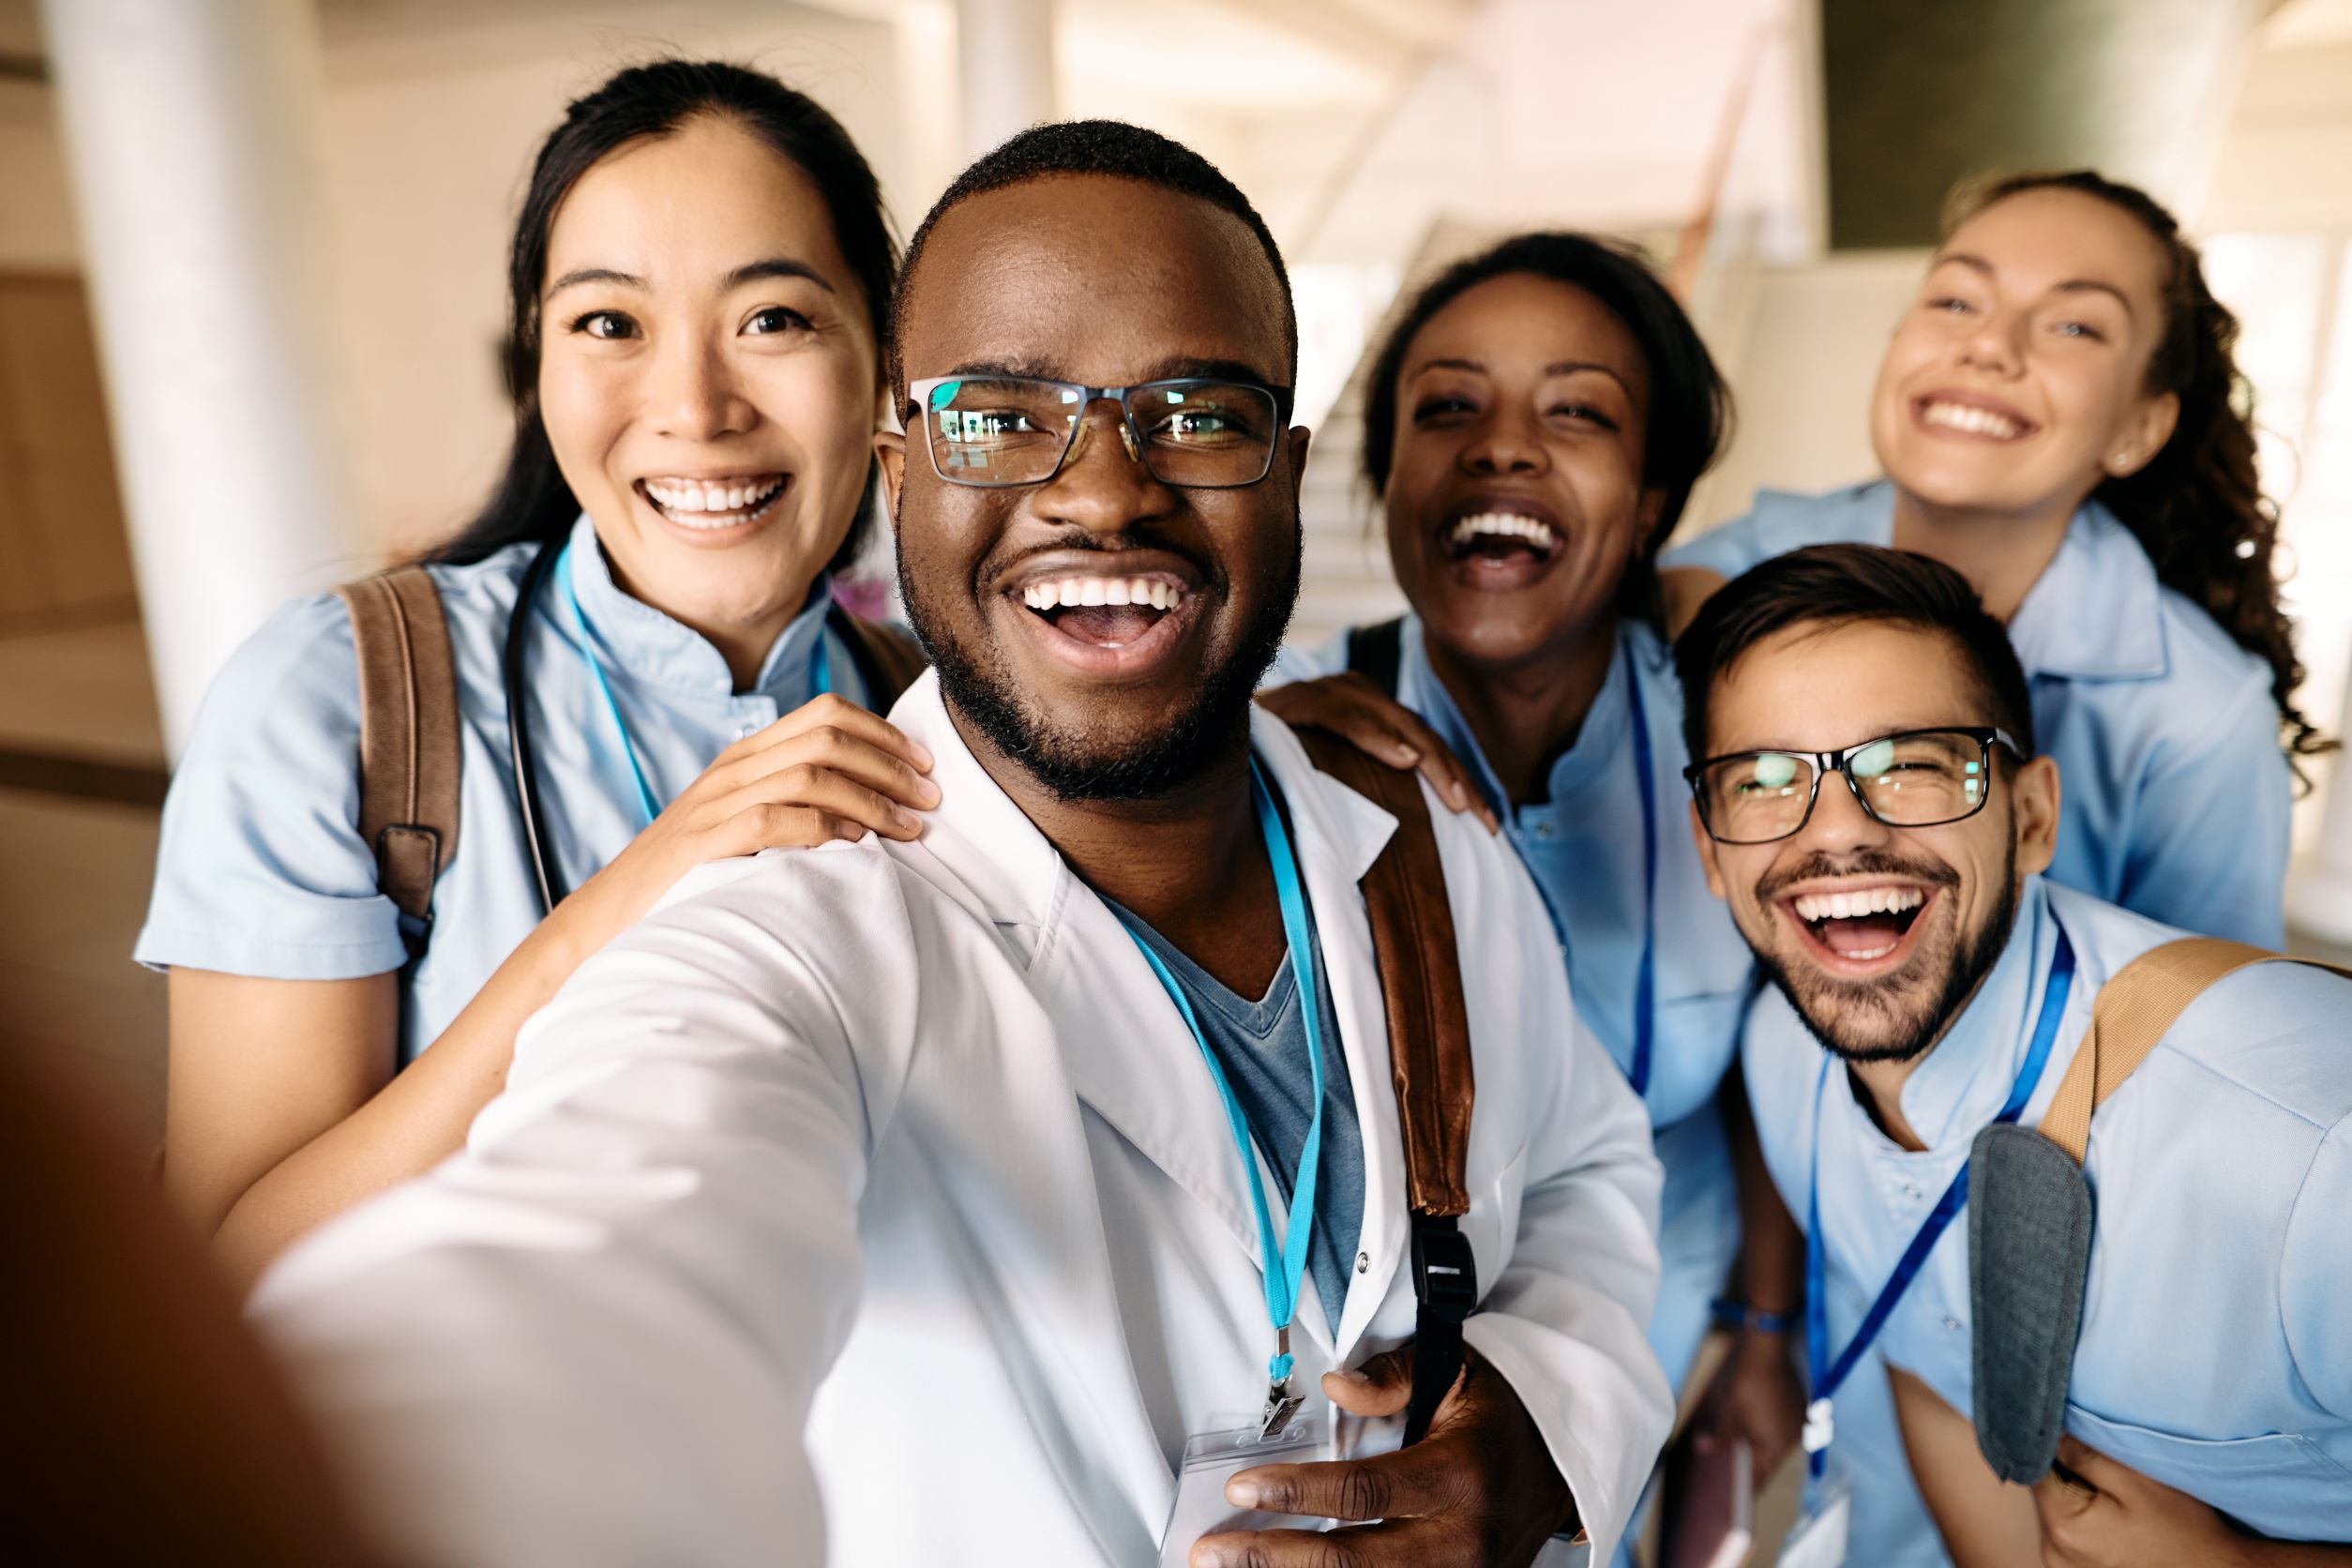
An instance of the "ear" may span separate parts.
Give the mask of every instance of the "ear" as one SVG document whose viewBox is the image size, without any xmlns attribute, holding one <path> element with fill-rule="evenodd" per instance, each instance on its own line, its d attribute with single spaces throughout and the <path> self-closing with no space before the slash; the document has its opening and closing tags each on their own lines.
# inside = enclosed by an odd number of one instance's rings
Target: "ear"
<svg viewBox="0 0 2352 1568">
<path fill-rule="evenodd" d="M 1666 493 L 1662 488 L 1651 487 L 1642 489 L 1638 493 L 1637 508 L 1638 536 L 1645 550 L 1651 542 L 1666 501 Z"/>
<path fill-rule="evenodd" d="M 2060 798 L 2060 780 L 2056 762 L 2045 754 L 2018 766 L 2012 788 L 2013 814 L 2016 842 L 2016 863 L 2020 876 L 2044 871 L 2054 859 Z"/>
<path fill-rule="evenodd" d="M 1294 492 L 1303 483 L 1303 477 L 1312 433 L 1308 427 L 1293 426 L 1285 434 L 1285 456 L 1289 467 Z"/>
<path fill-rule="evenodd" d="M 1716 843 L 1705 828 L 1695 801 L 1687 805 L 1688 821 L 1708 887 L 1712 895 L 1720 900 L 1727 900 L 1726 886 L 1718 864 Z"/>
<path fill-rule="evenodd" d="M 906 462 L 906 436 L 900 430 L 882 430 L 875 433 L 874 447 L 889 513 L 894 520 L 899 516 L 899 505 Z"/>
<path fill-rule="evenodd" d="M 2100 467 L 2111 477 L 2123 478 L 2146 466 L 2163 449 L 2177 425 L 2179 410 L 2179 396 L 2170 392 L 2143 400 L 2112 443 Z"/>
</svg>

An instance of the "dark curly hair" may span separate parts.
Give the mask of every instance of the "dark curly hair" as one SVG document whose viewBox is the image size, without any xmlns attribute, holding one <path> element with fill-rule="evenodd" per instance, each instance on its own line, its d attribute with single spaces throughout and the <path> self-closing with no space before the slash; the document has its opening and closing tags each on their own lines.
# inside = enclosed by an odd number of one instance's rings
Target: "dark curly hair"
<svg viewBox="0 0 2352 1568">
<path fill-rule="evenodd" d="M 1362 452 L 1363 475 L 1376 494 L 1383 494 L 1393 468 L 1400 373 L 1411 342 L 1425 325 L 1452 301 L 1477 285 L 1500 277 L 1525 274 L 1570 285 L 1593 296 L 1625 326 L 1642 354 L 1650 381 L 1642 483 L 1666 491 L 1662 515 L 1617 595 L 1619 612 L 1661 624 L 1655 561 L 1698 479 L 1716 460 L 1727 442 L 1734 414 L 1731 394 L 1689 317 L 1635 248 L 1621 241 L 1572 232 L 1533 232 L 1514 235 L 1449 267 L 1421 289 L 1389 329 L 1368 371 Z"/>
<path fill-rule="evenodd" d="M 2252 387 L 2234 363 L 2239 320 L 2211 294 L 2199 252 L 2169 212 L 2141 189 L 2087 170 L 1980 175 L 1956 187 L 1944 207 L 1944 234 L 2004 199 L 2040 189 L 2066 189 L 2103 201 L 2136 219 L 2164 252 L 2167 264 L 2163 285 L 2165 329 L 2149 363 L 2147 390 L 2178 397 L 2179 417 L 2168 442 L 2149 462 L 2130 475 L 2105 478 L 2092 494 L 2129 528 L 2150 558 L 2162 582 L 2203 608 L 2235 641 L 2269 664 L 2284 746 L 2292 758 L 2315 755 L 2336 748 L 2298 707 L 2294 696 L 2305 674 L 2294 647 L 2292 623 L 2281 608 L 2274 561 L 2280 514 L 2259 487 Z"/>
<path fill-rule="evenodd" d="M 550 540 L 568 529 L 581 509 L 559 470 L 537 401 L 541 327 L 539 303 L 554 215 L 580 178 L 606 156 L 632 141 L 672 134 L 691 120 L 708 116 L 740 126 L 803 171 L 818 189 L 880 345 L 897 270 L 897 249 L 876 176 L 844 128 L 817 102 L 765 73 L 725 62 L 662 59 L 624 68 L 573 103 L 539 148 L 516 222 L 508 265 L 509 320 L 502 364 L 516 419 L 515 437 L 505 470 L 479 516 L 429 559 L 456 564 L 475 563 L 511 544 Z M 837 571 L 855 558 L 874 514 L 876 475 L 869 471 L 866 500 L 830 566 Z"/>
</svg>

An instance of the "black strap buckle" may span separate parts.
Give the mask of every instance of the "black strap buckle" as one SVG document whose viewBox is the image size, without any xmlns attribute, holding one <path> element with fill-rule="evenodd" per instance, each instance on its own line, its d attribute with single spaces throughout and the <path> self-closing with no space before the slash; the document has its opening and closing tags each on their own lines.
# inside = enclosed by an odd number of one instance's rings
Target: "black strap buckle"
<svg viewBox="0 0 2352 1568">
<path fill-rule="evenodd" d="M 1464 1362 L 1462 1324 L 1475 1308 L 1479 1298 L 1474 1255 L 1455 1216 L 1414 1214 L 1412 1217 L 1412 1274 L 1418 1306 L 1412 1364 L 1412 1381 L 1403 1440 L 1408 1446 L 1426 1435 L 1437 1408 L 1458 1376 Z"/>
</svg>

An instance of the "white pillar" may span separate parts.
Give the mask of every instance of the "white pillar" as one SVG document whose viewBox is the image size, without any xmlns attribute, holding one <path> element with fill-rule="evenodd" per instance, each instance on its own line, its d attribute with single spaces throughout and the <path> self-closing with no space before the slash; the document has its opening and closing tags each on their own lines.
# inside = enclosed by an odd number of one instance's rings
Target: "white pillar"
<svg viewBox="0 0 2352 1568">
<path fill-rule="evenodd" d="M 2326 792 L 2320 830 L 2314 842 L 2290 871 L 2286 893 L 2287 924 L 2298 933 L 2336 947 L 2352 947 L 2352 752 L 2338 752 L 2324 761 L 2331 773 L 2323 786 Z M 2333 732 L 2338 737 L 2352 736 L 2352 679 L 2347 679 L 2343 714 Z"/>
<path fill-rule="evenodd" d="M 234 647 L 288 596 L 353 575 L 367 565 L 340 445 L 318 129 L 319 39 L 309 0 L 42 0 L 43 23 L 66 136 L 136 568 L 168 743 L 176 756 L 206 684 Z"/>
<path fill-rule="evenodd" d="M 1052 0 L 959 0 L 958 22 L 962 138 L 967 158 L 976 158 L 1029 126 L 1055 117 L 1055 91 Z"/>
</svg>

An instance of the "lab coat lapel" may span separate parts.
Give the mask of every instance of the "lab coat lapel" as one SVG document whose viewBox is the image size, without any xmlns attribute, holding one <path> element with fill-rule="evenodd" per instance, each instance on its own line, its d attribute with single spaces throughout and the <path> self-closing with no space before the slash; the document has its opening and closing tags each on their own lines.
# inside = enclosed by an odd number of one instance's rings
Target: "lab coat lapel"
<svg viewBox="0 0 2352 1568">
<path fill-rule="evenodd" d="M 1366 1273 L 1350 1273 L 1334 1341 L 1327 1330 L 1328 1312 L 1300 1312 L 1300 1323 L 1333 1353 L 1334 1364 L 1345 1364 L 1389 1291 L 1403 1253 L 1409 1226 L 1401 1138 L 1389 1056 L 1384 1000 L 1358 882 L 1396 829 L 1395 820 L 1368 800 L 1313 768 L 1303 747 L 1286 727 L 1261 712 L 1255 715 L 1253 739 L 1258 754 L 1285 800 L 1294 830 L 1303 880 L 1312 907 L 1349 1073 L 1364 1146 L 1364 1188 L 1362 1230 L 1353 1249 L 1378 1261 Z"/>
</svg>

